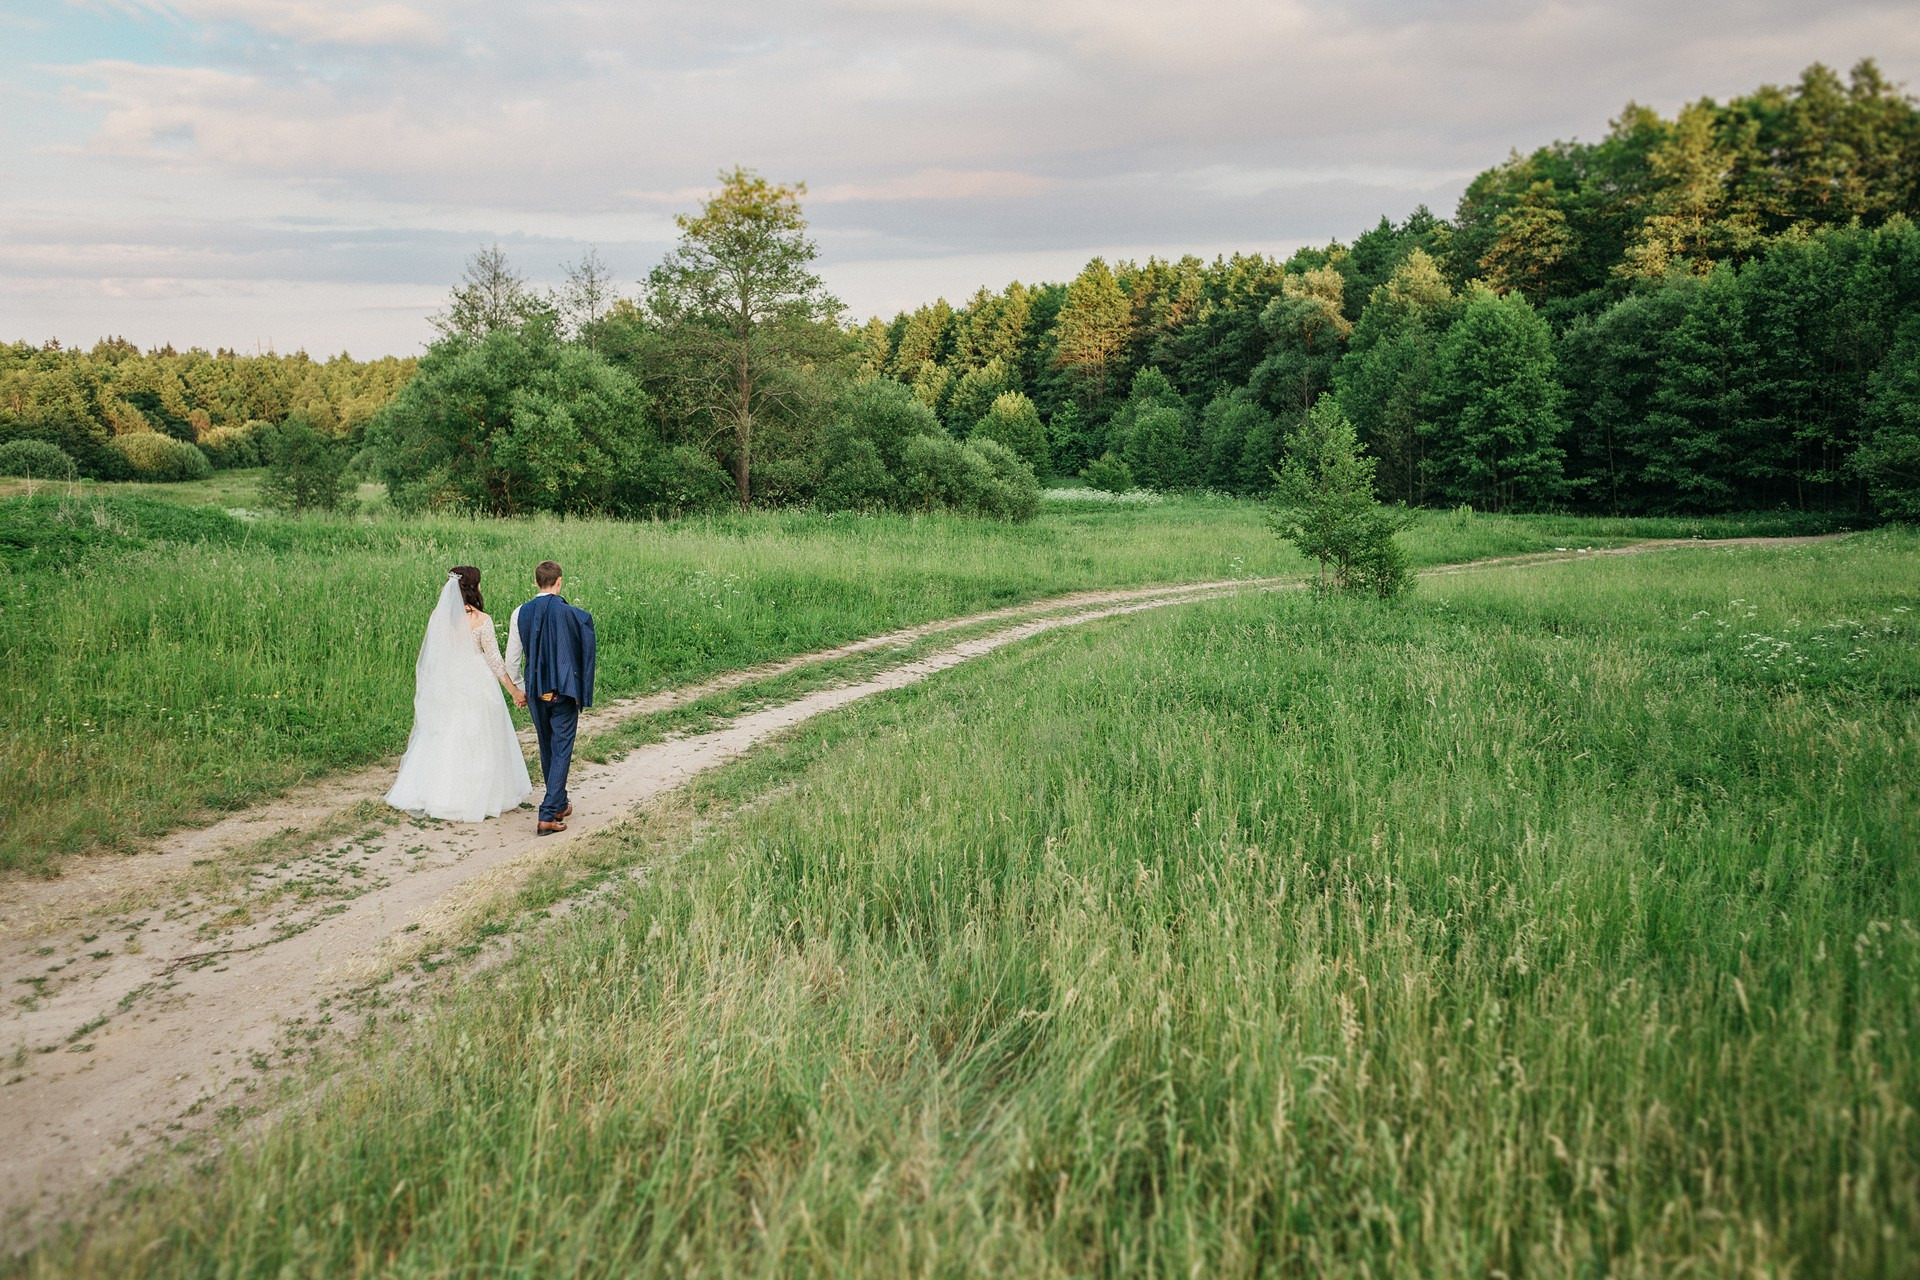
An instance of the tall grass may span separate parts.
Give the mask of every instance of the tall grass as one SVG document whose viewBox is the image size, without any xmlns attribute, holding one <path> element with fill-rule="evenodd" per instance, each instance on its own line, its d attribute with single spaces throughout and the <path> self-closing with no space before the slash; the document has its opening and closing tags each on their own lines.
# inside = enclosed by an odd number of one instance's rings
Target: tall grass
<svg viewBox="0 0 1920 1280">
<path fill-rule="evenodd" d="M 238 807 L 304 778 L 377 759 L 403 747 L 411 715 L 412 666 L 422 624 L 451 564 L 476 564 L 497 626 L 530 591 L 531 566 L 552 557 L 566 567 L 569 597 L 596 613 L 602 699 L 926 620 L 1079 588 L 1286 571 L 1299 564 L 1261 529 L 1259 511 L 1170 506 L 1023 528 L 949 518 L 856 518 L 766 514 L 674 523 L 254 520 L 148 500 L 0 500 L 0 554 L 18 570 L 0 578 L 0 656 L 11 688 L 0 704 L 0 868 L 54 869 L 59 854 L 160 833 L 202 810 Z"/>
<path fill-rule="evenodd" d="M 76 498 L 0 498 L 0 612 L 0 658 L 10 682 L 0 713 L 0 868 L 52 872 L 62 854 L 129 843 L 173 828 L 199 813 L 247 805 L 301 780 L 378 759 L 403 747 L 411 715 L 412 665 L 423 620 L 452 563 L 476 564 L 498 627 L 530 589 L 531 565 L 551 556 L 568 568 L 568 595 L 597 615 L 601 697 L 612 697 L 939 617 L 1082 588 L 1294 572 L 1301 563 L 1265 531 L 1257 504 L 1205 499 L 1052 514 L 1027 527 L 957 519 L 761 513 L 673 523 L 238 519 L 215 508 L 124 497 Z M 1582 529 L 1577 521 L 1439 518 L 1412 536 L 1422 563 L 1548 547 Z M 1612 540 L 1634 536 L 1625 524 L 1602 531 Z"/>
<path fill-rule="evenodd" d="M 1702 551 L 1434 580 L 1398 608 L 1285 595 L 1203 604 L 1056 634 L 842 715 L 709 785 L 721 797 L 792 783 L 626 889 L 616 908 L 584 911 L 333 1084 L 321 1105 L 214 1159 L 205 1181 L 146 1183 L 111 1224 L 52 1246 L 22 1266 L 28 1274 L 1065 1275 L 1904 1275 L 1920 1247 L 1920 870 L 1913 865 L 1920 786 L 1920 536 L 1883 533 L 1795 551 Z M 1815 656 L 1784 665 L 1759 635 Z"/>
</svg>

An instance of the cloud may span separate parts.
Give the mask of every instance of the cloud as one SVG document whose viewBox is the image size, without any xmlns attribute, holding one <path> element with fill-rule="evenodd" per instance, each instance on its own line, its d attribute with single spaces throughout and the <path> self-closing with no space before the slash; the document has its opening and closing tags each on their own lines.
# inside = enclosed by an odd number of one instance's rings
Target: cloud
<svg viewBox="0 0 1920 1280">
<path fill-rule="evenodd" d="M 1000 280 L 1092 254 L 1324 242 L 1425 203 L 1446 214 L 1471 175 L 1516 148 L 1600 132 L 1629 98 L 1672 112 L 1681 102 L 1791 79 L 1815 57 L 1842 66 L 1873 53 L 1896 80 L 1920 75 L 1920 23 L 1886 0 L 1732 0 L 1679 7 L 1664 0 L 932 0 L 570 0 L 542 6 L 490 0 L 91 0 L 90 22 L 117 22 L 110 59 L 22 28 L 28 49 L 0 79 L 17 111 L 0 112 L 0 162 L 16 157 L 0 194 L 0 272 L 21 279 L 221 279 L 245 315 L 247 279 L 308 280 L 345 290 L 451 280 L 473 245 L 499 239 L 538 273 L 596 243 L 636 279 L 674 238 L 670 215 L 698 206 L 721 168 L 743 163 L 781 181 L 805 180 L 824 273 L 857 312 L 894 306 L 903 281 L 946 281 L 958 270 Z M 0 331 L 34 332 L 45 307 L 0 299 Z"/>
<path fill-rule="evenodd" d="M 297 41 L 346 46 L 432 46 L 446 38 L 445 23 L 405 4 L 342 5 L 324 0 L 107 0 L 107 6 L 125 12 L 145 12 L 182 23 L 201 24 L 228 23 L 245 27 L 264 35 L 290 38 Z"/>
<path fill-rule="evenodd" d="M 1012 170 L 980 170 L 964 171 L 929 167 L 907 174 L 861 182 L 829 184 L 808 193 L 815 203 L 882 202 L 939 200 L 1014 199 L 1035 196 L 1048 190 L 1056 184 L 1048 178 Z"/>
</svg>

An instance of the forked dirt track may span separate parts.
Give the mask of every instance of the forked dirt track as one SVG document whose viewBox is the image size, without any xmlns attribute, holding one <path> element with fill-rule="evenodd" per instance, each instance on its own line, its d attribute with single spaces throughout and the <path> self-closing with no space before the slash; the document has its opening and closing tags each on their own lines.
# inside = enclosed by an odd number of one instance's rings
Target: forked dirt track
<svg viewBox="0 0 1920 1280">
<path fill-rule="evenodd" d="M 576 764 L 571 791 L 576 811 L 566 834 L 534 841 L 531 810 L 480 824 L 417 822 L 377 805 L 393 777 L 393 762 L 302 789 L 274 803 L 169 837 L 137 857 L 76 859 L 59 879 L 0 881 L 0 979 L 9 1000 L 0 1016 L 0 1242 L 21 1245 L 92 1189 L 168 1142 L 203 1128 L 223 1107 L 238 1102 L 266 1069 L 323 1036 L 358 1024 L 342 999 L 440 943 L 463 906 L 509 889 L 542 866 L 564 859 L 568 846 L 794 725 L 1054 629 L 1241 592 L 1299 587 L 1299 579 L 1267 579 L 1084 593 L 919 626 L 606 707 L 583 718 L 582 737 L 617 723 L 834 659 L 919 644 L 950 630 L 986 630 L 869 676 L 743 713 L 719 729 L 640 746 L 612 764 Z M 1701 546 L 1792 545 L 1816 538 L 1649 542 L 1614 549 L 1504 558 L 1428 571 L 1445 573 Z"/>
</svg>

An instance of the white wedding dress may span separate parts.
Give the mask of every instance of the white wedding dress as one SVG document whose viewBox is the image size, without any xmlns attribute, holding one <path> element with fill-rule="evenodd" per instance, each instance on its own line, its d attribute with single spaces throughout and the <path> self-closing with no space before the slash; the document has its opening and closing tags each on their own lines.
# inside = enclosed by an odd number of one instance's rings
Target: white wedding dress
<svg viewBox="0 0 1920 1280">
<path fill-rule="evenodd" d="M 396 781 L 385 799 L 389 805 L 416 815 L 456 821 L 479 821 L 518 807 L 534 789 L 496 674 L 505 672 L 490 619 L 483 618 L 479 629 L 469 627 L 457 576 L 451 575 L 429 620 L 416 665 L 415 721 Z"/>
</svg>

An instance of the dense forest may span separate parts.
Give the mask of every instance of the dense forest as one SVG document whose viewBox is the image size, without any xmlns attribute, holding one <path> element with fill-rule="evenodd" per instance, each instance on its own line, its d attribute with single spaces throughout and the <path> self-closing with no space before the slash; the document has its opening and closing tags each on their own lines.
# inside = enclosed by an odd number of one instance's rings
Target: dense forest
<svg viewBox="0 0 1920 1280">
<path fill-rule="evenodd" d="M 905 382 L 957 432 L 1007 391 L 1028 395 L 1047 424 L 1051 467 L 1158 486 L 1201 485 L 1250 494 L 1266 490 L 1286 439 L 1321 394 L 1333 394 L 1377 460 L 1381 497 L 1413 504 L 1469 503 L 1490 508 L 1564 506 L 1615 512 L 1695 512 L 1779 506 L 1920 515 L 1920 230 L 1920 112 L 1866 61 L 1845 80 L 1816 64 L 1791 88 L 1768 87 L 1724 104 L 1702 99 L 1670 119 L 1630 104 L 1598 143 L 1554 143 L 1479 174 L 1448 223 L 1423 210 L 1281 262 L 1260 256 L 1109 264 L 1096 258 L 1069 284 L 982 290 L 958 309 L 942 301 L 858 330 L 863 369 Z"/>
<path fill-rule="evenodd" d="M 1845 79 L 1816 64 L 1793 85 L 1685 105 L 1672 120 L 1630 103 L 1597 143 L 1555 142 L 1480 173 L 1448 221 L 1422 208 L 1342 242 L 1274 257 L 1092 262 L 1067 284 L 1020 284 L 850 327 L 812 274 L 798 194 L 737 170 L 702 213 L 682 218 L 683 246 L 626 298 L 590 256 L 554 294 L 532 290 L 494 249 L 476 256 L 424 361 L 371 362 L 137 351 L 110 341 L 85 354 L 21 345 L 0 349 L 0 434 L 56 442 L 94 475 L 125 466 L 116 438 L 152 429 L 238 460 L 248 425 L 298 415 L 350 445 L 404 505 L 462 505 L 502 514 L 539 509 L 667 513 L 729 499 L 838 507 L 954 505 L 1011 514 L 1022 469 L 1101 484 L 1266 493 L 1292 433 L 1330 395 L 1376 460 L 1380 498 L 1393 502 L 1637 513 L 1779 508 L 1920 518 L 1920 120 L 1916 104 L 1864 60 Z M 712 255 L 757 244 L 768 295 L 735 315 L 712 282 L 736 267 Z"/>
<path fill-rule="evenodd" d="M 301 353 L 242 355 L 230 350 L 177 352 L 169 346 L 143 352 L 122 338 L 107 338 L 87 350 L 63 348 L 59 342 L 0 344 L 0 442 L 24 437 L 52 443 L 73 459 L 82 474 L 107 479 L 144 479 L 150 459 L 178 460 L 179 453 L 127 445 L 155 435 L 196 448 L 213 467 L 258 465 L 263 428 L 300 414 L 328 436 L 349 437 L 361 431 L 411 377 L 418 360 L 387 358 L 361 363 L 343 355 L 321 362 Z"/>
</svg>

